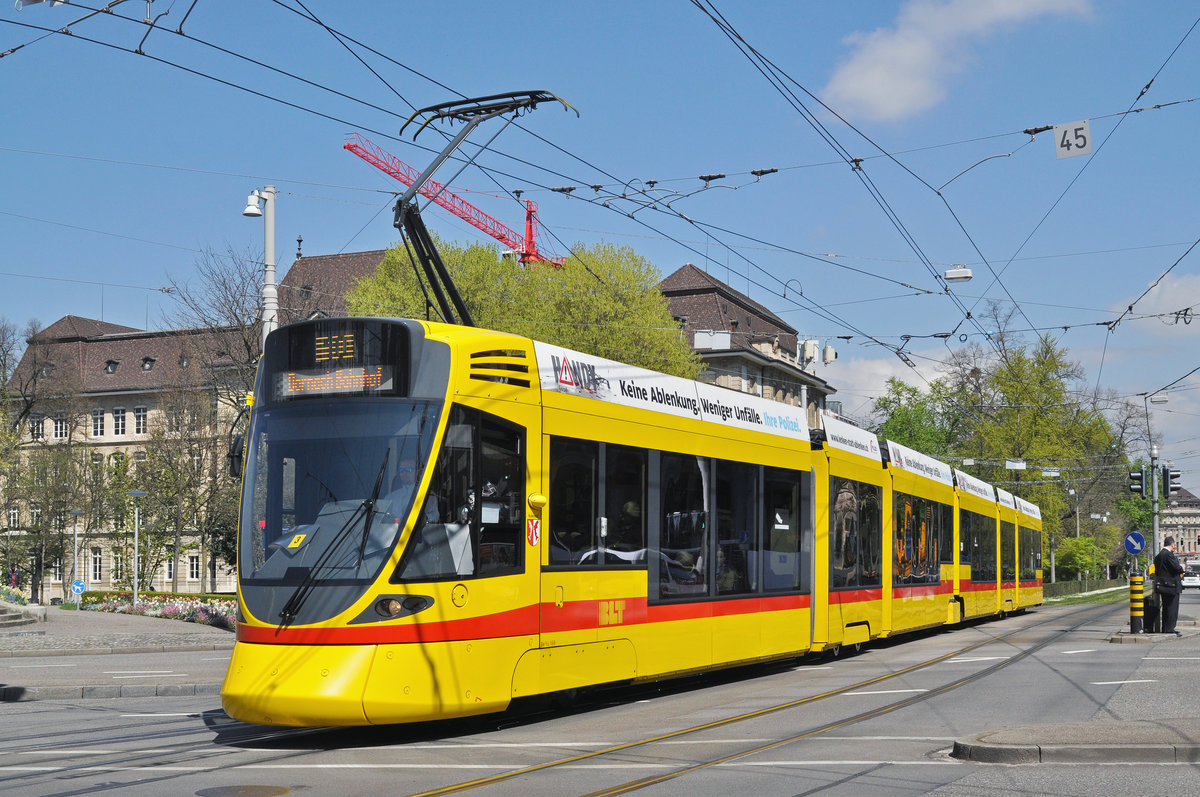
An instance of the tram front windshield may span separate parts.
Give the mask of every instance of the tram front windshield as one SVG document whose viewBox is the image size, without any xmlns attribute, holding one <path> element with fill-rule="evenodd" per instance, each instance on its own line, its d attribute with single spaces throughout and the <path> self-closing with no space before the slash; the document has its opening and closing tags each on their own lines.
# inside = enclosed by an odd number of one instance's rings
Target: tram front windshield
<svg viewBox="0 0 1200 797">
<path fill-rule="evenodd" d="M 265 408 L 256 413 L 250 436 L 241 518 L 240 577 L 243 585 L 290 586 L 366 584 L 375 578 L 388 558 L 411 510 L 423 468 L 428 459 L 442 404 L 433 402 L 403 399 L 354 399 L 304 401 Z"/>
</svg>

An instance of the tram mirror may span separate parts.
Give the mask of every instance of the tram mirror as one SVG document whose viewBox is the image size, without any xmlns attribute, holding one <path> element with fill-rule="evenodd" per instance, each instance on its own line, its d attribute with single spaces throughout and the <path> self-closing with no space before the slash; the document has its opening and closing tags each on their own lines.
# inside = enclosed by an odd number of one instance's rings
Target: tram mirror
<svg viewBox="0 0 1200 797">
<path fill-rule="evenodd" d="M 230 478 L 237 479 L 241 478 L 243 467 L 243 458 L 244 440 L 243 435 L 238 434 L 231 439 L 227 455 L 228 467 Z"/>
</svg>

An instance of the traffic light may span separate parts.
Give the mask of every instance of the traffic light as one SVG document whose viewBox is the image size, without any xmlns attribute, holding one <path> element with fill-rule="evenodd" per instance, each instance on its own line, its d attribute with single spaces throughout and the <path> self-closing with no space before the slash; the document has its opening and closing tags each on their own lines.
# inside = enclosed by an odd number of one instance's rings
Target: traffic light
<svg viewBox="0 0 1200 797">
<path fill-rule="evenodd" d="M 1181 471 L 1162 466 L 1162 493 L 1163 497 L 1168 497 L 1180 491 L 1181 487 L 1179 480 L 1181 477 Z"/>
<path fill-rule="evenodd" d="M 1129 488 L 1131 492 L 1144 496 L 1146 495 L 1146 491 L 1145 468 L 1141 470 L 1129 472 Z"/>
</svg>

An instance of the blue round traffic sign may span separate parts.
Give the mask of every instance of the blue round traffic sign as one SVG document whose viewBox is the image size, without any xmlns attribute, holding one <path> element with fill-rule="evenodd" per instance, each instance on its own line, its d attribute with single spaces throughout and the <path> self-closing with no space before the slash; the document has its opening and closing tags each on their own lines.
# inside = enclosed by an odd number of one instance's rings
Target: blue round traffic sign
<svg viewBox="0 0 1200 797">
<path fill-rule="evenodd" d="M 1136 555 L 1141 553 L 1145 548 L 1146 543 L 1143 535 L 1135 531 L 1129 533 L 1124 540 L 1125 549 L 1131 554 Z"/>
<path fill-rule="evenodd" d="M 85 586 L 84 582 L 80 580 L 75 580 L 77 581 L 72 582 L 71 587 L 72 592 L 76 595 L 81 595 L 85 590 Z"/>
</svg>

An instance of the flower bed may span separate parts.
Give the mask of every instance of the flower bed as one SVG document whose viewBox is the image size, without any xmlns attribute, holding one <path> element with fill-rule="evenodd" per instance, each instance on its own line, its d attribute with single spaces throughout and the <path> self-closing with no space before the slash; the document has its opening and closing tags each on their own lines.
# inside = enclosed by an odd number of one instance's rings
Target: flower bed
<svg viewBox="0 0 1200 797">
<path fill-rule="evenodd" d="M 133 604 L 131 592 L 89 592 L 82 596 L 80 609 L 91 611 L 103 611 L 143 615 L 210 625 L 233 630 L 236 626 L 236 601 L 229 598 L 206 595 L 163 593 L 144 593 L 139 595 L 138 604 Z"/>
<path fill-rule="evenodd" d="M 26 605 L 27 602 L 25 596 L 19 591 L 6 586 L 0 585 L 0 600 L 4 601 L 11 604 L 22 605 Z"/>
</svg>

